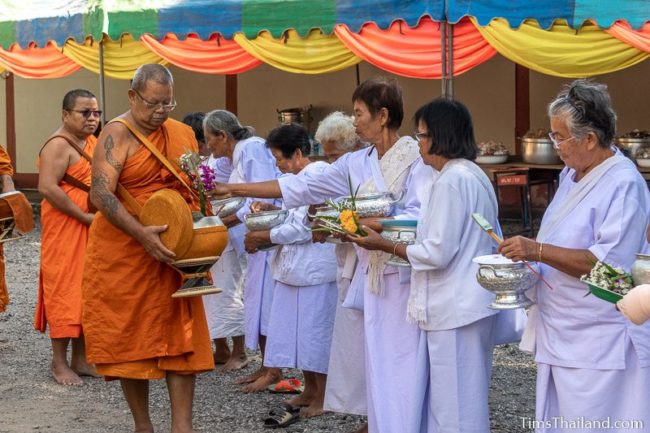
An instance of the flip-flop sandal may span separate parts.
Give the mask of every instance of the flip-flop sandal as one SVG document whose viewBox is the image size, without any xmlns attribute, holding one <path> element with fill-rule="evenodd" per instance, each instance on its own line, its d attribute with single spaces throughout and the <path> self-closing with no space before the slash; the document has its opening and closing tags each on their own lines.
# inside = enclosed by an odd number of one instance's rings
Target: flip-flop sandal
<svg viewBox="0 0 650 433">
<path fill-rule="evenodd" d="M 278 382 L 267 387 L 267 390 L 272 393 L 295 394 L 304 392 L 304 387 L 299 379 L 292 378 L 290 379 L 285 379 Z"/>
<path fill-rule="evenodd" d="M 264 421 L 263 427 L 265 428 L 274 429 L 286 427 L 296 422 L 300 417 L 300 408 L 285 404 L 285 405 L 273 408 L 269 411 L 268 416 Z"/>
</svg>

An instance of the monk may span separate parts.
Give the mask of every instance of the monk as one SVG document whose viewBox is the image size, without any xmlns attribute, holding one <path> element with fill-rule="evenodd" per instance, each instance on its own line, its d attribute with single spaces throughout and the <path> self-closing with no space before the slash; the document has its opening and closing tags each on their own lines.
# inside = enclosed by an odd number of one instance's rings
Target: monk
<svg viewBox="0 0 650 433">
<path fill-rule="evenodd" d="M 15 188 L 12 177 L 14 172 L 10 157 L 4 148 L 0 145 L 0 172 L 1 192 L 3 193 L 15 191 Z M 3 249 L 2 243 L 0 246 L 0 312 L 4 312 L 9 302 L 9 298 L 5 278 L 5 269 Z"/>
<path fill-rule="evenodd" d="M 174 188 L 182 194 L 187 190 L 135 136 L 123 123 L 113 121 L 106 125 L 100 136 L 93 158 L 91 200 L 100 211 L 91 225 L 82 286 L 83 300 L 83 325 L 86 338 L 88 361 L 94 363 L 98 373 L 106 376 L 107 380 L 119 378 L 125 398 L 132 413 L 136 432 L 154 432 L 149 413 L 148 400 L 150 379 L 166 379 L 171 405 L 172 433 L 192 433 L 192 408 L 196 373 L 214 370 L 210 338 L 201 297 L 175 299 L 170 297 L 180 286 L 180 275 L 169 265 L 176 256 L 162 244 L 159 235 L 167 226 L 144 226 L 138 220 L 132 207 L 125 203 L 124 194 L 116 192 L 119 182 L 140 206 L 156 191 L 165 188 Z M 195 151 L 199 149 L 192 128 L 169 118 L 169 112 L 176 107 L 173 92 L 173 79 L 169 69 L 157 64 L 147 64 L 137 68 L 128 93 L 129 110 L 118 117 L 145 136 L 172 164 L 188 149 Z M 192 202 L 191 207 L 198 211 L 198 203 Z"/>
<path fill-rule="evenodd" d="M 82 385 L 81 375 L 95 375 L 94 369 L 86 363 L 82 325 L 81 281 L 89 227 L 95 215 L 89 211 L 87 203 L 91 169 L 91 164 L 81 153 L 92 154 L 96 143 L 94 133 L 98 127 L 101 113 L 95 96 L 89 90 L 77 89 L 69 92 L 64 96 L 62 107 L 62 124 L 45 142 L 39 156 L 39 191 L 43 198 L 41 205 L 41 220 L 42 230 L 39 286 L 34 325 L 38 331 L 45 332 L 49 325 L 52 348 L 52 358 L 50 368 L 56 382 L 62 385 Z M 71 363 L 67 359 L 67 350 L 72 340 Z"/>
</svg>

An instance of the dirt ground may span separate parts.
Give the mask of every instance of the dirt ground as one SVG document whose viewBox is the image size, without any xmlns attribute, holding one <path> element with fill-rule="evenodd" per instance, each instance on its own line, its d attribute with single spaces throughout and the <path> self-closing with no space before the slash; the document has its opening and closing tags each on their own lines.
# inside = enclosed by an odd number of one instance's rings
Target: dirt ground
<svg viewBox="0 0 650 433">
<path fill-rule="evenodd" d="M 23 239 L 5 244 L 6 272 L 12 302 L 5 313 L 0 314 L 0 433 L 46 432 L 51 433 L 103 433 L 132 431 L 131 417 L 121 394 L 118 382 L 105 382 L 101 379 L 84 378 L 84 385 L 79 387 L 65 387 L 57 385 L 49 373 L 50 345 L 48 337 L 33 330 L 33 319 L 38 281 L 40 233 L 36 230 Z M 232 382 L 239 376 L 249 373 L 259 365 L 259 357 L 252 353 L 255 361 L 244 371 L 223 375 L 213 372 L 198 376 L 194 409 L 195 429 L 201 432 L 257 433 L 269 431 L 262 427 L 262 421 L 270 406 L 283 400 L 283 396 L 266 393 L 243 395 Z M 530 357 L 513 346 L 502 346 L 495 350 L 493 377 L 490 403 L 493 432 L 504 433 L 526 432 L 523 420 L 534 415 L 535 366 Z M 360 417 L 337 414 L 328 414 L 321 417 L 301 421 L 284 430 L 290 432 L 326 432 L 343 433 L 355 430 L 364 421 Z M 170 414 L 164 381 L 151 383 L 151 411 L 157 433 L 169 431 Z M 298 375 L 298 371 L 287 371 L 287 375 Z"/>
</svg>

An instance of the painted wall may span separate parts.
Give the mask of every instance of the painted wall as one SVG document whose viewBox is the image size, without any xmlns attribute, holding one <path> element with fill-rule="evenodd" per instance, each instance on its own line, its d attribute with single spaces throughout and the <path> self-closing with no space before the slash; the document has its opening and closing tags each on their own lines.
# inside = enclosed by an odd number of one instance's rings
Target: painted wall
<svg viewBox="0 0 650 433">
<path fill-rule="evenodd" d="M 356 68 L 320 75 L 307 75 L 286 73 L 264 65 L 238 76 L 238 94 L 239 116 L 242 123 L 256 127 L 258 135 L 266 135 L 277 123 L 276 109 L 313 105 L 311 132 L 315 132 L 318 121 L 334 109 L 351 113 L 351 95 L 356 85 Z M 15 78 L 17 154 L 19 173 L 36 173 L 35 161 L 42 142 L 60 123 L 60 101 L 67 90 L 83 87 L 99 95 L 99 75 L 86 71 L 80 71 L 68 77 L 55 80 L 33 80 Z M 514 105 L 514 64 L 499 55 L 484 64 L 454 79 L 455 97 L 466 103 L 473 114 L 477 141 L 491 139 L 501 141 L 514 151 L 515 110 Z M 619 131 L 626 132 L 634 128 L 650 129 L 650 118 L 647 107 L 650 96 L 650 87 L 645 85 L 650 72 L 650 61 L 597 79 L 609 85 L 619 117 Z M 175 95 L 179 105 L 171 116 L 178 119 L 190 111 L 204 111 L 225 107 L 225 77 L 195 73 L 171 67 L 175 80 Z M 395 77 L 403 88 L 405 103 L 405 119 L 400 133 L 409 134 L 413 131 L 412 116 L 418 106 L 441 94 L 440 80 L 423 80 Z M 531 96 L 531 124 L 532 128 L 547 127 L 546 106 L 563 84 L 570 81 L 531 72 L 530 80 Z M 127 110 L 126 92 L 129 85 L 128 81 L 106 79 L 106 112 L 109 119 Z M 369 64 L 363 63 L 359 66 L 360 80 L 387 74 Z M 0 143 L 5 141 L 5 111 L 0 109 Z M 0 86 L 0 104 L 4 105 L 4 86 Z"/>
</svg>

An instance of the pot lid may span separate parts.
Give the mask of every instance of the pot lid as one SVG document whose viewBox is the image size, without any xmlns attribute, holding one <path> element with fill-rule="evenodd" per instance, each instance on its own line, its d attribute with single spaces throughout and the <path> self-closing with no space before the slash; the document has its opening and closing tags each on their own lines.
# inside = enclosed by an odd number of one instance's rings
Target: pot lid
<svg viewBox="0 0 650 433">
<path fill-rule="evenodd" d="M 489 255 L 479 256 L 472 259 L 473 262 L 482 265 L 508 265 L 521 264 L 521 262 L 515 262 L 499 254 L 493 254 Z"/>
</svg>

